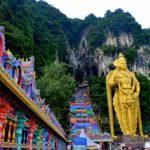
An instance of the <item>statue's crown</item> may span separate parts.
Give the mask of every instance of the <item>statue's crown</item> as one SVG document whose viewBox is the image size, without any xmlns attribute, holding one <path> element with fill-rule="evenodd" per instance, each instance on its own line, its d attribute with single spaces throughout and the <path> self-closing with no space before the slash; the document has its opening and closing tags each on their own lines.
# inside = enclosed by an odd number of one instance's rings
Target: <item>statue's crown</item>
<svg viewBox="0 0 150 150">
<path fill-rule="evenodd" d="M 118 66 L 121 62 L 125 62 L 126 64 L 126 60 L 123 54 L 121 53 L 119 53 L 118 58 L 116 58 L 114 62 L 114 66 Z"/>
<path fill-rule="evenodd" d="M 118 58 L 123 57 L 124 57 L 122 53 L 119 53 Z"/>
<path fill-rule="evenodd" d="M 117 57 L 118 62 L 123 61 L 127 62 L 126 61 L 126 60 L 123 54 L 121 53 L 119 53 L 118 58 Z"/>
</svg>

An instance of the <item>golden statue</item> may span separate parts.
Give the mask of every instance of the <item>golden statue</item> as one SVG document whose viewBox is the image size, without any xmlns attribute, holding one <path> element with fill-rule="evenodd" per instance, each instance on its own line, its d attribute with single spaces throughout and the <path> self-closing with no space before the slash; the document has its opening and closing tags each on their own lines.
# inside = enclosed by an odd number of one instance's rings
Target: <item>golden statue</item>
<svg viewBox="0 0 150 150">
<path fill-rule="evenodd" d="M 139 100 L 139 98 L 140 88 L 139 83 L 134 74 L 127 69 L 126 61 L 123 55 L 120 53 L 118 57 L 114 62 L 115 70 L 109 72 L 106 78 L 107 95 L 108 107 L 109 114 L 110 126 L 111 134 L 112 138 L 115 138 L 114 132 L 113 115 L 113 105 L 115 110 L 119 125 L 124 136 L 125 135 L 136 136 L 137 123 L 139 124 L 139 128 L 140 136 L 143 136 L 142 126 L 141 115 Z M 114 96 L 112 98 L 112 93 L 114 93 Z M 114 88 L 114 92 L 113 91 Z"/>
</svg>

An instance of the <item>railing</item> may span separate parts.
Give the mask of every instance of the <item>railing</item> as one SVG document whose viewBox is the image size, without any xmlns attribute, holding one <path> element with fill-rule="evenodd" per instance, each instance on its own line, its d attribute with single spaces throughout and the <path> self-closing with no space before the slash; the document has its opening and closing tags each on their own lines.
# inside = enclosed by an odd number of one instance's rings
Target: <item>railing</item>
<svg viewBox="0 0 150 150">
<path fill-rule="evenodd" d="M 11 143 L 5 142 L 1 142 L 0 145 L 0 147 L 7 148 L 17 148 L 17 143 Z M 21 144 L 21 148 L 28 148 L 28 150 L 30 146 L 29 145 L 29 144 Z M 38 146 L 33 144 L 32 147 L 33 149 L 37 149 L 38 147 Z M 48 149 L 48 146 L 45 146 L 44 148 L 47 149 Z M 41 144 L 40 149 L 42 149 L 43 147 Z"/>
</svg>

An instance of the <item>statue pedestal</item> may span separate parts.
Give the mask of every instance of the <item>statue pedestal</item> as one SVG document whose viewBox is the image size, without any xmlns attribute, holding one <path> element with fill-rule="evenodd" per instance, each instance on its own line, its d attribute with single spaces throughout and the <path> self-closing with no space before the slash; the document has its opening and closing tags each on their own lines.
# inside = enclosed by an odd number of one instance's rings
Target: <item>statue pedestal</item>
<svg viewBox="0 0 150 150">
<path fill-rule="evenodd" d="M 120 144 L 124 144 L 126 146 L 131 146 L 133 148 L 142 147 L 145 142 L 148 141 L 150 142 L 150 137 L 146 137 L 136 136 L 135 137 L 124 135 L 120 135 L 122 136 L 118 136 L 117 139 L 114 140 L 115 143 Z"/>
</svg>

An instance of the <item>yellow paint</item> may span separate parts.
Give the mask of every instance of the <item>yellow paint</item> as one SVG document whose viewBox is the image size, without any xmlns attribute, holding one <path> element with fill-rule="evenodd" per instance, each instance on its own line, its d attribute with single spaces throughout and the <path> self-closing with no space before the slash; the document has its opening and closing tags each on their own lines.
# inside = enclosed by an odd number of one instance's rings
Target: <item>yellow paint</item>
<svg viewBox="0 0 150 150">
<path fill-rule="evenodd" d="M 5 134 L 5 132 L 6 126 L 8 122 L 7 118 L 4 122 L 2 134 L 2 140 L 0 141 L 4 142 Z"/>
<path fill-rule="evenodd" d="M 13 128 L 12 139 L 12 143 L 16 142 L 15 141 L 15 135 L 16 131 L 17 123 L 14 122 L 13 124 Z"/>
<path fill-rule="evenodd" d="M 10 142 L 11 140 L 11 131 L 13 123 L 11 120 L 10 120 L 8 124 L 8 129 L 9 127 L 8 134 L 7 142 Z"/>
</svg>

